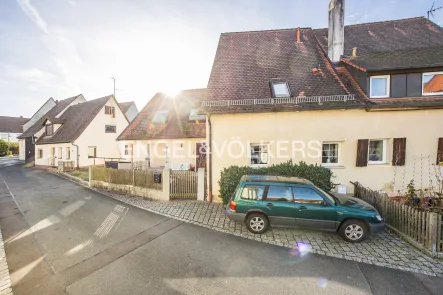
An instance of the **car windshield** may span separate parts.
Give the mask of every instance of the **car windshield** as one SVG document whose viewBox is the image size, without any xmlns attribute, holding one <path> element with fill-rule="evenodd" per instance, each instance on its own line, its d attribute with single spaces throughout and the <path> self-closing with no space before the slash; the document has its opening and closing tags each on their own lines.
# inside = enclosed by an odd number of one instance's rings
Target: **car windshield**
<svg viewBox="0 0 443 295">
<path fill-rule="evenodd" d="M 338 200 L 332 193 L 328 192 L 327 192 L 323 190 L 318 187 L 316 187 L 323 195 L 327 197 L 330 202 L 335 205 L 336 205 L 340 202 Z"/>
</svg>

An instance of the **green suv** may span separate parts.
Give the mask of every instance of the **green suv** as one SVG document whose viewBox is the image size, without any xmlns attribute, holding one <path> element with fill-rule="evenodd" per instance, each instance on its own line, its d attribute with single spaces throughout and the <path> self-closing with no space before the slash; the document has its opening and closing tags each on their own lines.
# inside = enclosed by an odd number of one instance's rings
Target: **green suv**
<svg viewBox="0 0 443 295">
<path fill-rule="evenodd" d="M 226 210 L 227 216 L 232 220 L 245 223 L 249 231 L 256 234 L 264 233 L 269 226 L 278 227 L 294 227 L 338 232 L 345 241 L 357 243 L 364 240 L 369 234 L 383 231 L 385 227 L 383 220 L 375 208 L 369 204 L 359 199 L 347 196 L 335 196 L 318 188 L 311 182 L 302 178 L 274 176 L 252 175 L 242 177 L 235 193 L 228 204 Z"/>
</svg>

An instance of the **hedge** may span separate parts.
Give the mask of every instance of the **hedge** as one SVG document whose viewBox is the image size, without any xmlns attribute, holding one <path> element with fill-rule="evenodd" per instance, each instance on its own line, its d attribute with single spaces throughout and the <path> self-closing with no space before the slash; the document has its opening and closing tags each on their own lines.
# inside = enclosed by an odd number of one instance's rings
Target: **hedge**
<svg viewBox="0 0 443 295">
<path fill-rule="evenodd" d="M 5 141 L 1 139 L 0 140 L 0 157 L 5 156 L 6 156 L 8 149 L 8 143 Z"/>
<path fill-rule="evenodd" d="M 323 190 L 330 191 L 333 187 L 331 180 L 333 175 L 331 170 L 318 165 L 309 165 L 302 161 L 298 164 L 293 163 L 291 159 L 287 162 L 262 168 L 254 168 L 246 166 L 231 166 L 222 170 L 219 182 L 220 191 L 219 192 L 222 199 L 225 204 L 229 201 L 233 194 L 243 175 L 269 175 L 293 177 L 305 178 L 313 182 L 317 186 Z"/>
</svg>

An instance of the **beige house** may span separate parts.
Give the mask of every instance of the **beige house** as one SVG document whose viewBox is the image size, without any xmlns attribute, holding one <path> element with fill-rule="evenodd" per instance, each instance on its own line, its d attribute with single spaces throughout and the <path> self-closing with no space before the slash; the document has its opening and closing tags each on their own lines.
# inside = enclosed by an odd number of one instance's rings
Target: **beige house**
<svg viewBox="0 0 443 295">
<path fill-rule="evenodd" d="M 183 90 L 179 94 L 172 96 L 161 93 L 157 93 L 145 106 L 140 113 L 130 124 L 118 138 L 121 154 L 126 161 L 147 167 L 167 167 L 176 170 L 187 170 L 206 166 L 205 148 L 206 130 L 205 116 L 196 114 L 198 109 L 206 94 L 206 89 L 193 89 L 191 90 Z"/>
<path fill-rule="evenodd" d="M 139 112 L 135 102 L 131 101 L 132 102 L 123 102 L 119 103 L 119 105 L 121 109 L 124 113 L 130 122 L 132 122 Z"/>
<path fill-rule="evenodd" d="M 435 171 L 442 168 L 437 165 L 438 158 L 443 159 L 443 128 L 439 127 L 443 117 L 443 29 L 425 18 L 418 18 L 348 26 L 343 26 L 344 12 L 339 1 L 332 0 L 329 29 L 314 30 L 309 28 L 231 33 L 221 35 L 208 86 L 208 93 L 200 112 L 207 114 L 207 140 L 210 144 L 208 179 L 209 195 L 218 200 L 220 171 L 232 165 L 263 167 L 291 160 L 321 165 L 332 170 L 334 175 L 333 182 L 352 192 L 351 182 L 357 181 L 375 190 L 383 190 L 394 194 L 399 190 L 404 191 L 410 180 L 415 179 L 416 189 L 438 187 Z"/>
<path fill-rule="evenodd" d="M 36 156 L 35 163 L 36 166 L 56 166 L 63 162 L 71 162 L 74 167 L 86 167 L 90 165 L 104 165 L 106 161 L 115 160 L 119 160 L 121 156 L 116 140 L 117 136 L 128 126 L 128 121 L 114 97 L 111 95 L 105 97 L 85 102 L 69 107 L 61 115 L 53 117 L 49 116 L 44 116 L 40 130 L 35 134 L 38 138 L 36 142 L 35 152 Z"/>
</svg>

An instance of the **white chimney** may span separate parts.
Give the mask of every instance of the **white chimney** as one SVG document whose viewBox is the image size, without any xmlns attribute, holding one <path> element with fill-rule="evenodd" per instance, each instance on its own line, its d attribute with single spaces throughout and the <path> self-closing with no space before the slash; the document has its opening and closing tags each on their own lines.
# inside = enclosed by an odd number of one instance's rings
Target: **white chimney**
<svg viewBox="0 0 443 295">
<path fill-rule="evenodd" d="M 329 15 L 328 38 L 328 56 L 331 61 L 335 63 L 339 61 L 341 57 L 344 53 L 344 12 L 345 0 L 331 0 L 329 6 Z"/>
</svg>

